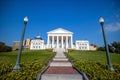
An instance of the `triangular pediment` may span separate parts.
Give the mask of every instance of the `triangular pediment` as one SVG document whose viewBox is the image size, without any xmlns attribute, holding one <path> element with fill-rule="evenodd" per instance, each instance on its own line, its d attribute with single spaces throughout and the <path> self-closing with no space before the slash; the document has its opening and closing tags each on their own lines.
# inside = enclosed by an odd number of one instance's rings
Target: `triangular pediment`
<svg viewBox="0 0 120 80">
<path fill-rule="evenodd" d="M 47 31 L 48 34 L 55 33 L 65 33 L 72 34 L 74 33 L 67 30 L 60 28 L 59 28 L 48 32 Z"/>
</svg>

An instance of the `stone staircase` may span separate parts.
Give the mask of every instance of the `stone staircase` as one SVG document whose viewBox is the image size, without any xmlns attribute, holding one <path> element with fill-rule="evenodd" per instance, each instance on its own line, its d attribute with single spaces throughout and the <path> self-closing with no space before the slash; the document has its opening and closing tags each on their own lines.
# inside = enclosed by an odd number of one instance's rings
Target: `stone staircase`
<svg viewBox="0 0 120 80">
<path fill-rule="evenodd" d="M 64 52 L 64 49 L 56 49 L 56 53 L 57 52 L 55 56 L 52 60 L 52 61 L 49 65 L 49 66 L 41 76 L 38 80 L 84 80 L 83 77 L 84 76 L 80 74 L 77 70 L 73 68 L 72 64 L 69 60 L 65 55 L 63 52 Z"/>
</svg>

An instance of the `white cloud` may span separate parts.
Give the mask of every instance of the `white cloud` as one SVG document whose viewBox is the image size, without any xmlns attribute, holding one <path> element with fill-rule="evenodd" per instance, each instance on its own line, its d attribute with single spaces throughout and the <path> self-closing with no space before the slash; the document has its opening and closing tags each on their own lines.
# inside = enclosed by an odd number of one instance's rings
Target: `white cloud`
<svg viewBox="0 0 120 80">
<path fill-rule="evenodd" d="M 120 22 L 115 22 L 117 23 L 107 25 L 105 28 L 106 31 L 115 32 L 115 31 L 119 31 L 120 29 Z"/>
</svg>

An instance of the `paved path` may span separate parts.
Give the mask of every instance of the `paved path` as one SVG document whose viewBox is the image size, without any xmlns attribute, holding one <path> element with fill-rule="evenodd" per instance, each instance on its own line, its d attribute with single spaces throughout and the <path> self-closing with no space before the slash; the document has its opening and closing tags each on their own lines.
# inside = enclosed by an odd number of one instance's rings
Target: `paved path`
<svg viewBox="0 0 120 80">
<path fill-rule="evenodd" d="M 83 78 L 81 74 L 78 74 L 80 73 L 73 68 L 71 62 L 67 59 L 69 58 L 65 58 L 67 57 L 65 56 L 62 49 L 58 49 L 57 51 L 56 49 L 57 53 L 50 64 L 49 68 L 42 74 L 41 79 L 42 80 L 83 80 Z"/>
</svg>

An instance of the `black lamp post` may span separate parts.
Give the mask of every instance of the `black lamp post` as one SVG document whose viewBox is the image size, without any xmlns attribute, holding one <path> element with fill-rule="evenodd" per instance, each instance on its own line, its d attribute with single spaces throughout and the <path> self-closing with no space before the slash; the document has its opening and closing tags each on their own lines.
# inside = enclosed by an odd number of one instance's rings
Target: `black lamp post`
<svg viewBox="0 0 120 80">
<path fill-rule="evenodd" d="M 20 66 L 21 54 L 23 46 L 24 35 L 25 33 L 26 25 L 28 21 L 28 18 L 26 16 L 24 19 L 24 27 L 22 33 L 20 44 L 19 48 L 18 55 L 17 59 L 16 64 L 13 69 L 15 71 L 19 70 L 20 68 Z"/>
<path fill-rule="evenodd" d="M 99 21 L 101 25 L 103 34 L 104 41 L 106 52 L 107 61 L 108 65 L 108 69 L 112 71 L 114 71 L 114 69 L 111 62 L 110 55 L 107 42 L 104 29 L 104 20 L 101 16 L 99 20 Z"/>
</svg>

